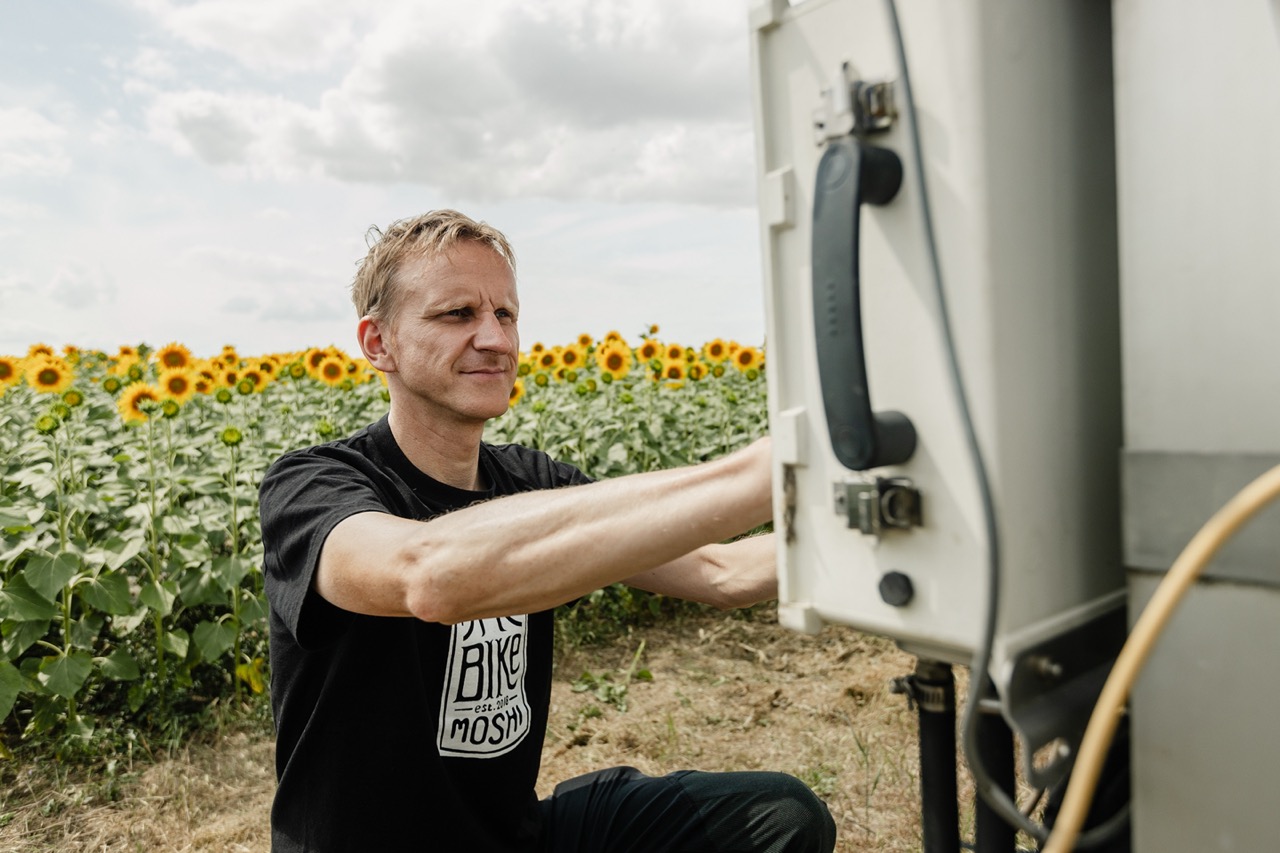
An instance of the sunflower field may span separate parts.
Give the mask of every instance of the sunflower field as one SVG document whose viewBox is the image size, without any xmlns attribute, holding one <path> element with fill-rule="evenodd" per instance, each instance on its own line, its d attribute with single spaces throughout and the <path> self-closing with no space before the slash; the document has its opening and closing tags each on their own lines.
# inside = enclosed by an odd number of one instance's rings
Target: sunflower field
<svg viewBox="0 0 1280 853">
<path fill-rule="evenodd" d="M 33 345 L 26 354 L 0 357 L 0 757 L 17 741 L 53 742 L 62 753 L 101 739 L 176 737 L 220 708 L 261 707 L 269 667 L 257 491 L 262 474 L 276 457 L 291 449 L 340 438 L 383 416 L 389 403 L 385 382 L 367 363 L 333 347 L 246 357 L 229 346 L 209 358 L 197 358 L 181 343 L 156 348 L 123 346 L 117 353 Z M 488 424 L 486 441 L 538 447 L 598 478 L 695 463 L 730 452 L 766 430 L 763 349 L 716 339 L 696 348 L 660 341 L 653 325 L 632 345 L 615 331 L 598 340 L 586 334 L 563 346 L 535 345 L 522 355 L 508 413 Z M 581 639 L 626 614 L 661 606 L 654 598 L 617 585 L 560 610 L 561 625 Z"/>
</svg>

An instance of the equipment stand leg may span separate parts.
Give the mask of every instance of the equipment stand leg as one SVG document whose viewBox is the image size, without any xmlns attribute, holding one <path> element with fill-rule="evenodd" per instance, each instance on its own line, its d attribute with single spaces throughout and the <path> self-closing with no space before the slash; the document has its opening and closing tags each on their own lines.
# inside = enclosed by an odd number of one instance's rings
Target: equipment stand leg
<svg viewBox="0 0 1280 853">
<path fill-rule="evenodd" d="M 982 763 L 993 780 L 1013 798 L 1015 794 L 1016 777 L 1013 734 L 1003 717 L 996 711 L 988 711 L 980 714 L 976 724 L 977 749 Z M 1016 853 L 1016 829 L 988 806 L 983 798 L 978 795 L 976 799 L 975 830 L 975 853 Z"/>
<path fill-rule="evenodd" d="M 960 848 L 957 781 L 955 684 L 951 665 L 937 661 L 917 659 L 915 672 L 901 681 L 901 687 L 918 708 L 924 853 L 958 853 Z"/>
</svg>

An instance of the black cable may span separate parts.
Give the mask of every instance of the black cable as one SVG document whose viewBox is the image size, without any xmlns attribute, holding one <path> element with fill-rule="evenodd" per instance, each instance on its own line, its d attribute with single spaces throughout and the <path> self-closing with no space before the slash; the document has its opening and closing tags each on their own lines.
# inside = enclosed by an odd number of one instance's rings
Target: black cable
<svg viewBox="0 0 1280 853">
<path fill-rule="evenodd" d="M 912 147 L 911 157 L 917 176 L 925 242 L 936 292 L 941 331 L 948 360 L 949 374 L 966 441 L 974 467 L 988 544 L 988 580 L 986 610 L 982 635 L 971 659 L 969 687 L 965 700 L 961 722 L 963 751 L 975 782 L 976 791 L 996 813 L 1009 823 L 1042 843 L 1048 836 L 1048 829 L 1023 815 L 1011 798 L 986 771 L 977 748 L 977 723 L 984 684 L 987 679 L 996 630 L 1002 577 L 996 512 L 989 478 L 970 411 L 949 316 L 926 181 L 921 142 L 917 123 L 904 42 L 894 0 L 885 0 L 890 25 L 895 41 L 901 72 L 901 87 Z M 1128 820 L 1129 810 L 1127 806 L 1103 824 L 1080 836 L 1077 847 L 1091 847 L 1107 839 Z"/>
</svg>

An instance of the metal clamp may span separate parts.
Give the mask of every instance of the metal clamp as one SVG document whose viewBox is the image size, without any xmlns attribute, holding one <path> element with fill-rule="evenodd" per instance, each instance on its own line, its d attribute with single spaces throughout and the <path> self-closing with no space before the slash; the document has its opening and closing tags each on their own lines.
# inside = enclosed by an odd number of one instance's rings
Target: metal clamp
<svg viewBox="0 0 1280 853">
<path fill-rule="evenodd" d="M 888 130 L 898 116 L 893 81 L 865 81 L 851 79 L 852 69 L 848 61 L 842 63 L 833 78 L 832 85 L 821 92 L 821 103 L 813 112 L 815 144 L 821 145 L 833 139 L 852 134 L 863 135 Z"/>
<path fill-rule="evenodd" d="M 921 500 L 920 493 L 909 478 L 904 477 L 878 478 L 871 482 L 859 481 L 834 483 L 835 513 L 846 516 L 849 529 L 857 529 L 866 534 L 879 537 L 885 529 L 908 529 L 922 524 Z"/>
</svg>

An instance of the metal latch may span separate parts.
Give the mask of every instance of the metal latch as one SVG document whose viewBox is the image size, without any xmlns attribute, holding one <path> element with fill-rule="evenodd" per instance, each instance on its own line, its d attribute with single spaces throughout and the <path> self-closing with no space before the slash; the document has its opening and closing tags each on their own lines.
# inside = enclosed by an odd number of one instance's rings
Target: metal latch
<svg viewBox="0 0 1280 853">
<path fill-rule="evenodd" d="M 907 477 L 877 478 L 872 482 L 857 481 L 834 483 L 835 512 L 847 518 L 849 529 L 857 529 L 866 534 L 879 537 L 885 529 L 908 529 L 922 524 L 920 492 Z"/>
<path fill-rule="evenodd" d="M 888 130 L 897 116 L 893 81 L 864 81 L 851 79 L 851 65 L 847 61 L 842 63 L 833 78 L 831 86 L 821 92 L 822 101 L 813 113 L 815 143 L 821 145 L 830 140 L 854 133 L 861 135 Z"/>
</svg>

